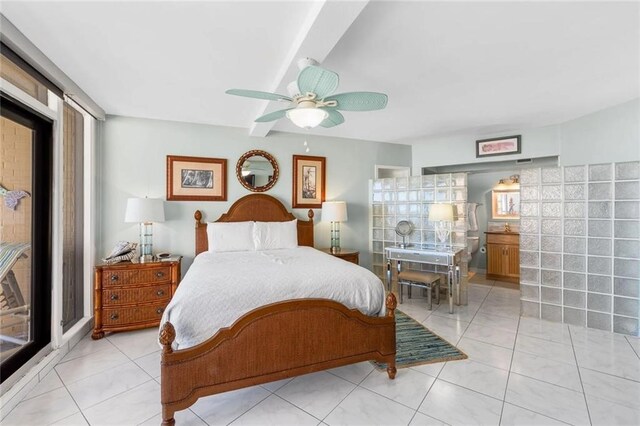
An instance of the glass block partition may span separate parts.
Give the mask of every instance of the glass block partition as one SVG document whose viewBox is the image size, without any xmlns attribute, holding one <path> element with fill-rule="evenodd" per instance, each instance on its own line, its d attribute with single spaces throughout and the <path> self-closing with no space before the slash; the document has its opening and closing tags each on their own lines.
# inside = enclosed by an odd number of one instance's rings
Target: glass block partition
<svg viewBox="0 0 640 426">
<path fill-rule="evenodd" d="M 395 227 L 400 220 L 409 220 L 416 228 L 406 242 L 421 244 L 436 244 L 435 225 L 428 220 L 430 206 L 435 203 L 452 203 L 457 208 L 458 220 L 452 224 L 449 244 L 457 248 L 466 248 L 467 226 L 466 212 L 467 190 L 467 173 L 443 174 L 380 179 L 372 180 L 371 201 L 371 219 L 370 240 L 373 257 L 373 272 L 385 281 L 386 263 L 384 247 L 396 245 L 402 242 L 402 237 L 396 236 Z M 434 270 L 430 265 L 408 264 L 410 269 Z M 466 267 L 462 273 L 466 277 Z"/>
<path fill-rule="evenodd" d="M 621 163 L 521 170 L 521 185 L 521 306 L 523 315 L 638 336 L 640 309 L 640 162 Z"/>
</svg>

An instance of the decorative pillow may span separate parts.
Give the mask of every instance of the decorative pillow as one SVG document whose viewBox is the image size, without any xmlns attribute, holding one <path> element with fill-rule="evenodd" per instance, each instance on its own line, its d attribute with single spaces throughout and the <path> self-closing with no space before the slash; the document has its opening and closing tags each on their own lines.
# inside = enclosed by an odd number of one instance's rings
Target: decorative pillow
<svg viewBox="0 0 640 426">
<path fill-rule="evenodd" d="M 297 229 L 297 219 L 285 222 L 255 222 L 254 231 L 255 246 L 257 250 L 286 249 L 289 248 L 294 248 L 298 246 Z"/>
<path fill-rule="evenodd" d="M 245 222 L 213 222 L 207 224 L 208 247 L 208 251 L 213 252 L 246 251 L 255 251 L 254 234 L 254 222 L 249 221 Z"/>
</svg>

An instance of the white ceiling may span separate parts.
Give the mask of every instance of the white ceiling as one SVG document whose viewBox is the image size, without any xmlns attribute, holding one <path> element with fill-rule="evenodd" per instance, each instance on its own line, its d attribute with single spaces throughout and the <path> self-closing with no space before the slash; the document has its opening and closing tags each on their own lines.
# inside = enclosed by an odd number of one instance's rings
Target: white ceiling
<svg viewBox="0 0 640 426">
<path fill-rule="evenodd" d="M 245 127 L 252 135 L 265 135 L 271 130 L 305 132 L 284 119 L 272 125 L 252 125 L 257 115 L 287 106 L 223 94 L 228 87 L 284 92 L 287 83 L 296 77 L 296 58 L 311 55 L 341 76 L 338 92 L 363 90 L 385 92 L 390 96 L 387 109 L 373 112 L 345 112 L 346 123 L 331 129 L 314 128 L 311 133 L 352 138 L 407 143 L 425 140 L 428 136 L 465 132 L 479 135 L 557 123 L 633 99 L 640 95 L 640 2 L 585 2 L 337 2 L 27 2 L 1 1 L 0 11 L 109 114 Z"/>
</svg>

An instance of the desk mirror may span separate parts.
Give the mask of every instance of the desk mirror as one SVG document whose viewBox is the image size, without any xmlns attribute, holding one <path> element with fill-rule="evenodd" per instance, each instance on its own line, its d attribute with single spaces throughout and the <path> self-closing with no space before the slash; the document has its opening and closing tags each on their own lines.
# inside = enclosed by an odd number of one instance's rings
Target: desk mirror
<svg viewBox="0 0 640 426">
<path fill-rule="evenodd" d="M 412 245 L 406 243 L 406 237 L 411 235 L 414 230 L 414 225 L 410 222 L 406 220 L 402 220 L 397 223 L 395 230 L 397 235 L 402 237 L 402 243 L 398 244 L 400 248 L 406 248 Z"/>
<path fill-rule="evenodd" d="M 259 150 L 253 150 L 247 152 L 241 156 L 236 165 L 236 175 L 238 180 L 244 187 L 253 192 L 263 192 L 267 191 L 273 187 L 277 181 L 279 173 L 278 165 L 274 157 L 265 151 Z"/>
</svg>

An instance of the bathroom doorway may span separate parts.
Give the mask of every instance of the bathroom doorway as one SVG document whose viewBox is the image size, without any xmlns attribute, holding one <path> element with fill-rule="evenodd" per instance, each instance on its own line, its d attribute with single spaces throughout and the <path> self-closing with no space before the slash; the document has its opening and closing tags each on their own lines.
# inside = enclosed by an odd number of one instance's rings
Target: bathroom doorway
<svg viewBox="0 0 640 426">
<path fill-rule="evenodd" d="M 518 239 L 519 227 L 519 189 L 518 180 L 520 169 L 516 168 L 511 169 L 478 171 L 468 172 L 468 209 L 470 219 L 474 208 L 477 226 L 473 228 L 474 222 L 470 221 L 470 228 L 468 232 L 468 240 L 475 247 L 471 252 L 471 259 L 469 263 L 469 270 L 480 278 L 488 275 L 488 280 L 498 281 L 498 285 L 510 287 L 518 287 L 519 256 L 517 250 Z"/>
</svg>

